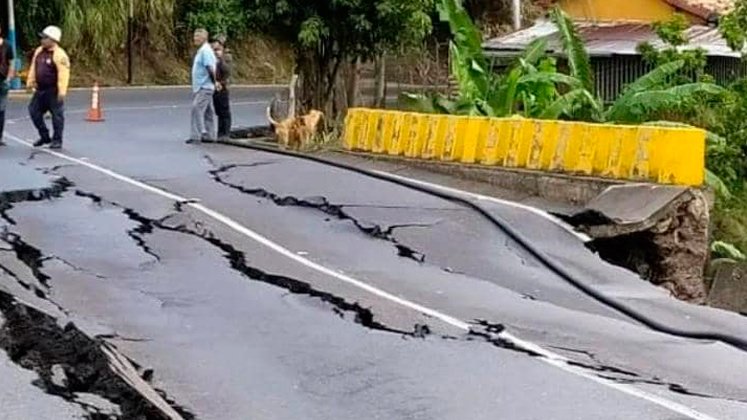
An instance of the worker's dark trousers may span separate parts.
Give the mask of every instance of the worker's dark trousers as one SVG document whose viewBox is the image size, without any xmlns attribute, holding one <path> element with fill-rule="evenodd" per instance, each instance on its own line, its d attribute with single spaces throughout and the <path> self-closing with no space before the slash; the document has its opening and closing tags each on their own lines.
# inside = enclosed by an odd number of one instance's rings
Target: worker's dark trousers
<svg viewBox="0 0 747 420">
<path fill-rule="evenodd" d="M 5 120 L 6 112 L 8 97 L 8 92 L 7 88 L 0 87 L 0 144 L 2 144 L 3 140 L 5 124 Z"/>
<path fill-rule="evenodd" d="M 44 90 L 37 90 L 34 94 L 28 108 L 30 116 L 34 125 L 38 131 L 41 139 L 45 142 L 62 143 L 64 126 L 64 103 L 58 99 L 58 94 L 57 89 L 46 89 Z M 44 120 L 44 116 L 46 112 L 50 112 L 52 116 L 52 122 L 54 133 L 51 140 L 49 130 Z"/>
<path fill-rule="evenodd" d="M 218 137 L 223 138 L 230 137 L 230 133 L 232 121 L 232 117 L 230 107 L 230 97 L 228 89 L 222 89 L 224 90 L 214 92 L 214 106 L 218 121 Z"/>
</svg>

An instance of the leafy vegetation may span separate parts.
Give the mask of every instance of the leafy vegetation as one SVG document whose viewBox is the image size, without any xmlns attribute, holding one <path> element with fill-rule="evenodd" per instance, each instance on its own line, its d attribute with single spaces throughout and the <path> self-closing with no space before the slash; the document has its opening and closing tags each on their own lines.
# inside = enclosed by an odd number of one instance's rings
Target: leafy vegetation
<svg viewBox="0 0 747 420">
<path fill-rule="evenodd" d="M 720 19 L 719 25 L 719 29 L 721 33 L 727 41 L 731 49 L 735 51 L 744 51 L 747 41 L 747 1 L 743 0 L 736 0 L 733 10 L 728 14 Z"/>
<path fill-rule="evenodd" d="M 247 18 L 242 0 L 186 0 L 182 6 L 184 12 L 184 21 L 189 28 L 207 28 L 211 33 L 227 35 L 230 38 L 240 37 L 246 31 L 247 25 Z"/>
<path fill-rule="evenodd" d="M 37 44 L 37 33 L 48 24 L 54 23 L 62 28 L 65 45 L 75 56 L 105 62 L 111 58 L 113 52 L 122 51 L 126 40 L 129 0 L 112 0 L 108 1 L 86 0 L 29 0 L 16 3 L 22 46 L 27 49 Z M 160 51 L 164 51 L 174 46 L 174 30 L 173 23 L 177 0 L 134 0 L 136 35 L 142 48 Z"/>
<path fill-rule="evenodd" d="M 482 35 L 459 0 L 441 0 L 438 6 L 440 18 L 449 25 L 453 35 L 450 45 L 452 75 L 457 82 L 457 98 L 452 100 L 443 95 L 420 95 L 410 94 L 404 95 L 410 105 L 422 111 L 497 117 L 504 117 L 517 114 L 527 117 L 553 119 L 568 116 L 584 106 L 596 108 L 597 103 L 586 86 L 593 85 L 588 58 L 583 65 L 585 51 L 578 39 L 568 42 L 582 48 L 577 48 L 578 64 L 572 67 L 574 74 L 564 74 L 558 71 L 556 59 L 546 56 L 547 44 L 543 41 L 535 42 L 501 74 L 485 55 L 482 46 Z M 564 15 L 556 14 L 559 19 L 567 19 Z"/>
<path fill-rule="evenodd" d="M 706 55 L 702 50 L 685 48 L 687 41 L 684 32 L 689 23 L 681 16 L 656 25 L 656 31 L 666 46 L 659 50 L 647 43 L 638 48 L 653 70 L 627 86 L 613 103 L 606 105 L 593 94 L 594 84 L 589 57 L 572 21 L 557 7 L 550 14 L 559 31 L 567 73 L 560 72 L 556 59 L 546 55 L 546 42 L 539 40 L 529 46 L 525 52 L 505 69 L 500 69 L 483 54 L 480 34 L 459 0 L 441 0 L 439 7 L 441 19 L 448 23 L 452 33 L 451 49 L 453 78 L 457 81 L 456 97 L 452 99 L 442 95 L 407 95 L 411 106 L 421 111 L 443 113 L 504 117 L 516 114 L 529 118 L 586 120 L 615 123 L 641 123 L 669 126 L 697 125 L 710 130 L 707 145 L 707 183 L 716 191 L 719 201 L 716 214 L 717 238 L 712 251 L 718 255 L 739 256 L 740 249 L 747 250 L 747 230 L 737 220 L 747 220 L 747 215 L 734 216 L 739 212 L 734 203 L 746 203 L 738 198 L 746 195 L 743 184 L 747 176 L 747 164 L 743 157 L 747 147 L 747 81 L 741 82 L 728 90 L 711 83 L 712 78 L 706 74 Z"/>
<path fill-rule="evenodd" d="M 723 89 L 711 83 L 685 80 L 676 77 L 687 69 L 688 61 L 684 59 L 668 60 L 627 87 L 617 100 L 607 107 L 593 94 L 594 84 L 590 58 L 570 18 L 558 7 L 551 12 L 551 18 L 558 28 L 564 51 L 564 59 L 569 70 L 568 74 L 560 73 L 555 59 L 546 55 L 546 43 L 541 40 L 536 41 L 501 75 L 483 53 L 480 33 L 459 0 L 441 0 L 439 5 L 440 17 L 449 24 L 453 35 L 450 46 L 452 61 L 452 73 L 459 86 L 455 101 L 441 95 L 407 95 L 410 104 L 421 111 L 501 117 L 517 114 L 530 118 L 553 119 L 565 118 L 618 123 L 639 123 L 656 119 L 664 113 L 678 108 L 684 103 L 695 103 L 705 96 L 724 94 Z"/>
<path fill-rule="evenodd" d="M 303 107 L 320 109 L 332 116 L 341 114 L 346 109 L 345 90 L 340 76 L 344 67 L 360 60 L 371 60 L 388 50 L 407 44 L 420 42 L 432 29 L 430 14 L 433 7 L 433 0 L 382 0 L 376 1 L 344 0 L 247 0 L 246 4 L 249 23 L 259 30 L 268 33 L 281 42 L 292 45 L 296 63 L 301 79 L 300 99 Z"/>
<path fill-rule="evenodd" d="M 667 21 L 654 23 L 654 29 L 658 37 L 664 44 L 664 48 L 658 49 L 649 42 L 643 42 L 638 47 L 638 51 L 643 57 L 645 62 L 653 66 L 657 66 L 676 61 L 682 61 L 683 65 L 677 76 L 679 81 L 683 83 L 697 81 L 709 81 L 710 77 L 705 72 L 707 61 L 706 51 L 701 48 L 687 48 L 688 41 L 685 33 L 691 24 L 683 14 L 675 14 L 673 18 Z"/>
</svg>

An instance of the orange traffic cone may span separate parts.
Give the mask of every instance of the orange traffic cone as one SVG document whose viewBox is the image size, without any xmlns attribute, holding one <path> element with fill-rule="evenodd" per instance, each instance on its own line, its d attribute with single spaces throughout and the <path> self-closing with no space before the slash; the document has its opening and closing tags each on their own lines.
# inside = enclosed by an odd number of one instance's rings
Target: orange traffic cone
<svg viewBox="0 0 747 420">
<path fill-rule="evenodd" d="M 104 121 L 103 112 L 101 107 L 100 94 L 100 89 L 97 81 L 94 85 L 92 92 L 91 106 L 90 107 L 87 116 L 86 121 L 93 122 L 100 122 Z"/>
</svg>

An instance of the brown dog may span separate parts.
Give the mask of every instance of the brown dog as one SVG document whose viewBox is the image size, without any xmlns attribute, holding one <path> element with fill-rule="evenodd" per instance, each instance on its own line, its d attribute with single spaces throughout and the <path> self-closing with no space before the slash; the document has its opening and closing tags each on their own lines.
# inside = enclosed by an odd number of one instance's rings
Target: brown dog
<svg viewBox="0 0 747 420">
<path fill-rule="evenodd" d="M 273 127 L 280 147 L 295 150 L 299 150 L 308 146 L 319 130 L 319 126 L 324 116 L 322 112 L 317 110 L 311 110 L 308 114 L 294 118 L 287 118 L 281 121 L 276 121 L 272 116 L 272 103 L 267 109 L 267 117 L 270 123 Z"/>
</svg>

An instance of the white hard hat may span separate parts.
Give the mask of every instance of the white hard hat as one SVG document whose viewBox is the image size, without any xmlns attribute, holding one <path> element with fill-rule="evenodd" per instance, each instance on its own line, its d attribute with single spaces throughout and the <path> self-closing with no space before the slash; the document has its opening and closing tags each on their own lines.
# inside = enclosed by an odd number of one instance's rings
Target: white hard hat
<svg viewBox="0 0 747 420">
<path fill-rule="evenodd" d="M 61 41 L 62 33 L 61 29 L 56 26 L 48 26 L 40 33 L 40 37 L 44 38 L 48 38 L 58 43 Z"/>
</svg>

